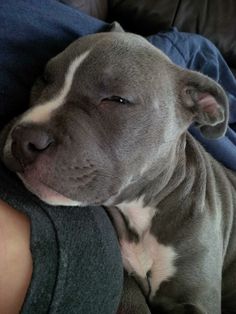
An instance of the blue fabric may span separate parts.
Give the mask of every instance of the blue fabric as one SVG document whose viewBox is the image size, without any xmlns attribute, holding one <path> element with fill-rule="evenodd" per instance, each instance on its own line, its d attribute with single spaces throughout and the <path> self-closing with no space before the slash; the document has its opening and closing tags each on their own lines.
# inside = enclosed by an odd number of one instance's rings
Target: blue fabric
<svg viewBox="0 0 236 314">
<path fill-rule="evenodd" d="M 63 50 L 72 42 L 79 37 L 104 30 L 108 24 L 88 16 L 79 11 L 54 0 L 0 0 L 0 128 L 13 117 L 21 113 L 27 109 L 29 101 L 29 92 L 34 81 L 41 73 L 47 61 L 54 56 Z"/>
<path fill-rule="evenodd" d="M 208 40 L 203 37 L 198 35 L 178 32 L 174 27 L 171 31 L 148 37 L 148 40 L 154 45 L 160 49 L 176 64 L 184 68 L 198 71 L 210 77 L 219 83 L 223 87 L 229 98 L 230 112 L 229 125 L 225 136 L 219 139 L 211 140 L 204 138 L 197 127 L 191 126 L 190 131 L 196 139 L 197 139 L 201 142 L 208 152 L 227 167 L 236 170 L 236 130 L 235 126 L 236 120 L 236 80 L 217 48 Z"/>
</svg>

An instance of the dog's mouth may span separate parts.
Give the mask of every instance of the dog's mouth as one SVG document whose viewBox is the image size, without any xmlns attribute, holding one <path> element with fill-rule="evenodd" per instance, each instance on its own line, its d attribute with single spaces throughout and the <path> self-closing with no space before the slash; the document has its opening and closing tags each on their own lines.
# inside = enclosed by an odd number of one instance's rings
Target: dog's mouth
<svg viewBox="0 0 236 314">
<path fill-rule="evenodd" d="M 12 154 L 11 140 L 5 147 L 2 158 L 4 163 L 9 169 L 17 174 L 26 188 L 28 190 L 44 202 L 50 205 L 59 206 L 86 206 L 90 205 L 97 206 L 113 201 L 119 191 L 120 182 L 118 177 L 111 175 L 108 168 L 101 167 L 98 161 L 94 159 L 94 156 L 82 156 L 80 160 L 73 160 L 73 156 L 67 156 L 65 152 L 61 155 L 59 150 L 42 152 L 31 162 L 25 163 L 16 157 L 19 157 Z M 111 185 L 111 177 L 113 181 Z"/>
<path fill-rule="evenodd" d="M 79 206 L 83 205 L 80 202 L 72 200 L 58 192 L 49 186 L 45 183 L 41 182 L 40 180 L 36 180 L 34 179 L 26 173 L 17 173 L 17 174 L 20 178 L 25 186 L 29 191 L 35 195 L 40 199 L 46 203 L 50 205 L 57 206 Z"/>
</svg>

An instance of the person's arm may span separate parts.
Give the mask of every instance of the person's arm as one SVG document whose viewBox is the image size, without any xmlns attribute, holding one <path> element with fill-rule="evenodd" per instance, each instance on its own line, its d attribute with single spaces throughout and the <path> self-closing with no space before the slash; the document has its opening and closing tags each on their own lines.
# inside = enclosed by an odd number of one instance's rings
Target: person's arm
<svg viewBox="0 0 236 314">
<path fill-rule="evenodd" d="M 19 313 L 20 310 L 24 301 L 25 296 L 30 283 L 32 272 L 32 259 L 30 249 L 30 222 L 27 216 L 23 214 L 11 207 L 0 199 L 0 313 L 5 314 L 14 314 Z"/>
</svg>

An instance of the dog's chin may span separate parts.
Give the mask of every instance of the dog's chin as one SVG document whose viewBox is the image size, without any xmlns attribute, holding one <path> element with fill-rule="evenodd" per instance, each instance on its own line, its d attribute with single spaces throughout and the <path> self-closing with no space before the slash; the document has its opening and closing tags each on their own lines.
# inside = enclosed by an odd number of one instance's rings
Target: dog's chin
<svg viewBox="0 0 236 314">
<path fill-rule="evenodd" d="M 70 199 L 54 190 L 46 185 L 40 182 L 27 177 L 27 178 L 22 174 L 21 173 L 17 173 L 20 178 L 25 186 L 29 191 L 35 195 L 44 202 L 50 205 L 57 206 L 87 206 L 81 202 Z"/>
</svg>

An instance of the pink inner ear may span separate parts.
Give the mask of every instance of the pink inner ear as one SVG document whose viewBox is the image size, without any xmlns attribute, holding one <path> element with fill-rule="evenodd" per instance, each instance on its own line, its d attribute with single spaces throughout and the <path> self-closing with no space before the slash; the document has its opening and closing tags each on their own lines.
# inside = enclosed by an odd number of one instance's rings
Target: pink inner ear
<svg viewBox="0 0 236 314">
<path fill-rule="evenodd" d="M 219 105 L 215 98 L 210 94 L 208 93 L 202 93 L 198 95 L 198 104 L 203 112 L 205 112 L 213 116 L 216 116 L 219 112 Z"/>
</svg>

